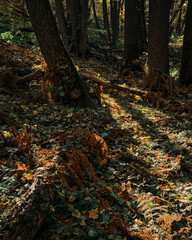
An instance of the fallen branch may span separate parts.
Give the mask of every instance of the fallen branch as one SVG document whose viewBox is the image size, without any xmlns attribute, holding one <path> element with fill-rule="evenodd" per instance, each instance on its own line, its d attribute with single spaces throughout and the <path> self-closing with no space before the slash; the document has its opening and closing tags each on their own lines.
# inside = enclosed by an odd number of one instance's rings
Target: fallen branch
<svg viewBox="0 0 192 240">
<path fill-rule="evenodd" d="M 44 72 L 43 72 L 39 69 L 37 70 L 36 71 L 29 74 L 21 77 L 19 78 L 15 81 L 18 86 L 21 86 L 35 79 L 37 79 L 43 76 L 44 74 Z"/>
<path fill-rule="evenodd" d="M 150 91 L 135 90 L 124 87 L 122 87 L 116 84 L 104 82 L 99 78 L 95 76 L 85 73 L 80 72 L 81 76 L 83 77 L 91 80 L 99 85 L 101 85 L 107 88 L 112 89 L 118 90 L 126 93 L 140 96 L 142 98 L 143 102 L 147 104 L 149 102 L 156 106 L 157 108 L 162 107 L 164 107 L 164 110 L 166 110 L 170 109 L 171 105 L 164 97 L 163 95 L 164 94 L 159 91 L 155 92 L 156 91 L 151 91 L 151 89 L 148 90 Z M 157 69 L 155 69 L 156 72 L 163 75 L 163 76 L 171 79 L 171 77 L 165 74 L 163 74 Z M 173 98 L 172 95 L 172 91 L 171 94 L 171 98 Z M 171 88 L 172 86 L 172 81 L 171 83 Z M 178 94 L 178 92 L 175 93 Z"/>
<path fill-rule="evenodd" d="M 101 85 L 110 89 L 114 89 L 125 92 L 125 93 L 129 93 L 141 96 L 142 97 L 144 97 L 147 92 L 145 91 L 135 90 L 119 86 L 119 85 L 111 83 L 107 83 L 103 81 L 99 78 L 95 76 L 84 73 L 81 73 L 80 71 L 80 75 L 85 78 L 87 78 L 95 82 L 99 85 Z"/>
</svg>

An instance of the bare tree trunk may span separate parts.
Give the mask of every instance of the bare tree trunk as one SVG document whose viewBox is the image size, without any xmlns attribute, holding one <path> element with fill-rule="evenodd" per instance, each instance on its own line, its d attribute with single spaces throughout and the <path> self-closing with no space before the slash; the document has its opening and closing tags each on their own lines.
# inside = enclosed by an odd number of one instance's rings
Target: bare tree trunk
<svg viewBox="0 0 192 240">
<path fill-rule="evenodd" d="M 176 34 L 180 35 L 181 33 L 182 19 L 182 7 L 179 12 L 179 15 L 177 20 L 176 29 Z"/>
<path fill-rule="evenodd" d="M 111 33 L 110 28 L 108 15 L 107 4 L 106 0 L 103 0 L 102 2 L 103 10 L 103 14 L 104 28 L 105 29 L 107 30 L 107 35 L 109 45 L 111 42 Z"/>
<path fill-rule="evenodd" d="M 63 5 L 62 0 L 55 0 L 56 13 L 57 21 L 58 19 L 58 24 L 61 34 L 63 42 L 67 48 L 68 47 L 70 40 L 69 42 L 70 35 L 69 33 L 70 31 L 67 21 L 65 17 L 65 10 Z"/>
<path fill-rule="evenodd" d="M 88 0 L 82 0 L 81 7 L 81 12 L 80 29 L 80 37 L 79 41 L 80 41 L 79 45 L 79 49 L 80 55 L 82 58 L 85 58 L 87 54 L 87 31 L 88 15 Z"/>
<path fill-rule="evenodd" d="M 121 0 L 119 0 L 119 3 L 118 0 L 110 0 L 111 12 L 111 20 L 112 36 L 112 43 L 111 41 L 112 46 L 116 46 L 118 38 L 119 32 L 119 16 L 120 10 Z"/>
<path fill-rule="evenodd" d="M 87 54 L 87 32 L 88 12 L 88 0 L 70 0 L 70 14 L 72 33 L 72 51 L 74 51 L 76 55 L 84 58 Z"/>
<path fill-rule="evenodd" d="M 68 52 L 64 46 L 60 37 L 52 11 L 48 0 L 26 0 L 26 3 L 34 31 L 36 35 L 41 51 L 50 71 L 52 72 L 51 81 L 52 79 L 52 85 L 51 92 L 55 101 L 58 101 L 62 103 L 73 103 L 75 99 L 75 101 L 81 104 L 85 105 L 89 104 L 90 99 L 85 85 L 83 81 L 79 75 L 76 69 Z M 76 97 L 79 96 L 78 100 L 74 98 L 74 90 L 76 93 Z"/>
<path fill-rule="evenodd" d="M 138 45 L 139 37 L 140 24 L 139 7 L 139 1 L 137 0 L 125 0 L 125 20 L 124 39 L 124 68 L 126 68 L 131 64 L 133 60 L 138 59 L 139 53 Z"/>
<path fill-rule="evenodd" d="M 100 27 L 97 15 L 95 6 L 95 2 L 96 1 L 92 0 L 92 4 L 94 16 L 95 21 L 97 29 L 100 29 Z"/>
<path fill-rule="evenodd" d="M 149 23 L 148 46 L 148 86 L 151 86 L 155 80 L 155 73 L 154 69 L 159 69 L 162 73 L 169 74 L 169 58 L 168 53 L 169 31 L 169 14 L 172 1 L 173 0 L 150 0 L 149 5 Z"/>
<path fill-rule="evenodd" d="M 186 86 L 187 87 L 191 85 L 192 83 L 192 0 L 188 0 L 188 4 L 187 11 L 185 19 L 185 25 L 184 36 L 182 54 L 182 60 L 180 72 L 180 82 Z"/>
<path fill-rule="evenodd" d="M 144 47 L 146 47 L 147 40 L 145 39 L 147 39 L 146 30 L 146 26 L 145 11 L 145 0 L 140 0 L 139 3 L 139 7 L 140 23 L 140 35 L 139 44 L 142 45 L 142 49 Z"/>
<path fill-rule="evenodd" d="M 78 47 L 78 39 L 80 39 L 80 30 L 78 26 L 79 19 L 78 18 L 79 13 L 78 12 L 78 8 L 80 7 L 79 2 L 78 0 L 70 0 L 70 20 L 72 32 L 71 46 L 71 50 L 77 55 L 79 54 Z"/>
</svg>

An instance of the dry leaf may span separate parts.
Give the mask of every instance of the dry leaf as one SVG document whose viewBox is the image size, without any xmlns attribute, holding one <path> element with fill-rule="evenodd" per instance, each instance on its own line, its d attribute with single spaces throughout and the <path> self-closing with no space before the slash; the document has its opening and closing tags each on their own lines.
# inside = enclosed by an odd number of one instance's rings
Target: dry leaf
<svg viewBox="0 0 192 240">
<path fill-rule="evenodd" d="M 89 211 L 89 218 L 95 219 L 98 218 L 98 208 L 94 209 L 93 209 Z"/>
<path fill-rule="evenodd" d="M 68 201 L 69 202 L 71 203 L 75 201 L 76 197 L 72 196 L 71 194 Z"/>
</svg>

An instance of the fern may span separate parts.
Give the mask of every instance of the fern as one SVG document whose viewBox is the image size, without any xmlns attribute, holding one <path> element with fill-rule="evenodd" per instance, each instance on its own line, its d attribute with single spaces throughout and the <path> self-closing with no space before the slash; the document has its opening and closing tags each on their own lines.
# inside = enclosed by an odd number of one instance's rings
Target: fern
<svg viewBox="0 0 192 240">
<path fill-rule="evenodd" d="M 150 222 L 153 226 L 154 222 L 154 218 L 160 215 L 161 215 L 162 212 L 167 212 L 167 208 L 169 208 L 165 205 L 162 206 L 157 203 L 154 203 L 155 201 L 156 196 L 154 196 L 150 193 L 142 193 L 138 199 L 137 201 L 139 202 L 138 208 L 139 210 L 149 222 L 148 225 Z"/>
</svg>

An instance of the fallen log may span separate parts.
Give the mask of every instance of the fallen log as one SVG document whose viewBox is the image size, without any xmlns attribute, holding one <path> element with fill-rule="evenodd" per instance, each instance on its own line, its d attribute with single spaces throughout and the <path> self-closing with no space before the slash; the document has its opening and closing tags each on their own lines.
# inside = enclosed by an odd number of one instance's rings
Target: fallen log
<svg viewBox="0 0 192 240">
<path fill-rule="evenodd" d="M 95 82 L 99 85 L 101 85 L 110 89 L 114 89 L 117 90 L 124 92 L 128 94 L 137 95 L 141 97 L 144 103 L 150 102 L 152 105 L 156 105 L 157 108 L 159 108 L 160 104 L 163 108 L 164 106 L 167 111 L 171 106 L 168 102 L 162 95 L 160 92 L 147 91 L 141 90 L 136 90 L 119 86 L 119 85 L 102 81 L 101 79 L 97 77 L 86 73 L 81 73 L 80 71 L 81 76 L 85 78 L 89 79 Z"/>
<path fill-rule="evenodd" d="M 85 78 L 87 78 L 95 82 L 99 85 L 101 85 L 110 89 L 114 89 L 125 92 L 125 93 L 129 93 L 141 96 L 142 97 L 144 97 L 147 92 L 146 91 L 136 90 L 131 89 L 119 86 L 119 85 L 111 83 L 108 83 L 103 81 L 99 78 L 95 76 L 88 74 L 80 72 L 80 75 Z"/>
<path fill-rule="evenodd" d="M 29 189 L 19 201 L 13 208 L 6 221 L 6 225 L 4 233 L 4 239 L 9 240 L 14 240 L 18 239 L 23 240 L 33 240 L 40 229 L 49 211 L 50 206 L 53 202 L 54 198 L 53 186 L 46 182 L 44 182 L 42 178 L 36 178 Z M 22 199 L 22 204 L 21 202 Z"/>
</svg>

